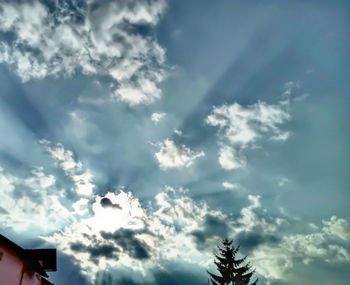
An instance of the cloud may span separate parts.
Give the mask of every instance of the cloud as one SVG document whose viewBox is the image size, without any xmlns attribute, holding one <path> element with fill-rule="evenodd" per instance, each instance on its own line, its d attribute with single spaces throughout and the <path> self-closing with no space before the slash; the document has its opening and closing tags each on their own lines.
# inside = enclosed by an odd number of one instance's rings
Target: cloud
<svg viewBox="0 0 350 285">
<path fill-rule="evenodd" d="M 281 241 L 273 234 L 277 231 L 278 221 L 262 215 L 260 197 L 252 195 L 248 196 L 248 205 L 242 209 L 238 217 L 228 216 L 219 211 L 210 210 L 207 204 L 195 201 L 190 198 L 185 190 L 166 187 L 163 191 L 157 194 L 154 200 L 146 208 L 141 205 L 140 201 L 130 193 L 122 191 L 114 193 L 110 192 L 101 197 L 95 196 L 92 204 L 91 215 L 69 225 L 62 231 L 44 237 L 44 239 L 55 244 L 64 253 L 72 256 L 83 272 L 93 281 L 98 272 L 105 271 L 109 268 L 116 268 L 121 272 L 134 275 L 142 273 L 143 278 L 152 282 L 159 268 L 164 268 L 164 264 L 188 264 L 188 267 L 199 266 L 205 271 L 212 262 L 213 257 L 212 252 L 219 240 L 225 237 L 231 237 L 242 244 L 243 248 L 255 251 L 266 244 L 275 243 Z M 102 201 L 107 198 L 113 204 L 117 204 L 121 207 L 103 207 Z M 270 258 L 265 256 L 268 262 Z"/>
<path fill-rule="evenodd" d="M 297 234 L 293 233 L 287 233 L 282 237 L 278 243 L 262 244 L 254 250 L 251 257 L 255 262 L 258 271 L 268 279 L 285 279 L 285 273 L 293 268 L 294 264 L 298 264 L 302 263 L 306 266 L 311 266 L 312 263 L 320 262 L 337 265 L 350 262 L 350 250 L 348 240 L 343 239 L 350 234 L 349 228 L 345 228 L 349 226 L 349 221 L 345 219 L 333 217 L 329 220 L 322 223 L 326 226 L 322 228 L 315 227 L 311 227 L 312 231 Z M 339 236 L 339 229 L 334 231 L 329 229 L 336 225 L 342 224 Z"/>
<path fill-rule="evenodd" d="M 108 76 L 112 81 L 112 97 L 131 105 L 142 104 L 148 104 L 161 97 L 161 92 L 157 85 L 164 79 L 165 74 L 164 69 L 165 51 L 154 39 L 151 32 L 161 16 L 165 8 L 165 2 L 160 0 L 146 2 L 138 1 L 81 1 L 77 3 L 71 3 L 55 1 L 45 4 L 38 1 L 0 2 L 0 61 L 7 64 L 25 81 L 33 79 L 40 79 L 50 76 L 71 76 L 77 73 L 88 75 Z"/>
<path fill-rule="evenodd" d="M 291 235 L 283 239 L 283 245 L 285 249 L 294 259 L 297 258 L 303 262 L 304 264 L 308 264 L 313 261 L 321 258 L 327 262 L 333 263 L 342 262 L 350 262 L 350 254 L 347 249 L 336 242 L 332 241 L 333 235 L 327 235 L 321 231 L 320 232 L 312 233 L 304 235 L 300 234 Z"/>
<path fill-rule="evenodd" d="M 258 214 L 258 210 L 261 210 L 261 196 L 257 195 L 248 195 L 249 206 L 242 208 L 240 212 L 240 216 L 237 220 L 237 231 L 242 231 L 246 232 L 253 231 L 260 231 L 266 233 L 270 233 L 274 232 L 276 228 L 274 223 L 269 223 L 263 216 Z"/>
<path fill-rule="evenodd" d="M 178 129 L 174 129 L 174 134 L 176 134 L 176 135 L 180 136 L 184 133 L 182 131 Z"/>
<path fill-rule="evenodd" d="M 43 168 L 36 168 L 28 175 L 24 176 L 12 173 L 0 168 L 0 210 L 1 208 L 0 222 L 1 228 L 10 228 L 22 233 L 28 232 L 45 233 L 56 230 L 71 220 L 71 214 L 67 205 L 67 201 L 64 190 L 57 188 L 55 177 L 44 172 Z"/>
<path fill-rule="evenodd" d="M 241 245 L 241 249 L 246 253 L 259 274 L 265 278 L 268 282 L 276 280 L 286 281 L 286 272 L 292 273 L 293 266 L 303 263 L 306 266 L 316 262 L 321 262 L 338 265 L 350 262 L 350 248 L 348 243 L 350 232 L 350 224 L 348 219 L 334 216 L 327 220 L 322 221 L 323 227 L 318 227 L 314 225 L 303 226 L 303 222 L 299 219 L 291 217 L 282 217 L 271 215 L 265 211 L 261 202 L 261 197 L 257 195 L 248 195 L 249 204 L 241 209 L 239 216 L 234 219 L 229 219 L 227 223 L 229 227 L 231 235 L 236 242 Z M 291 228 L 297 226 L 299 233 L 295 233 Z"/>
<path fill-rule="evenodd" d="M 246 160 L 243 154 L 244 150 L 249 149 L 256 148 L 261 140 L 266 138 L 278 141 L 285 141 L 289 136 L 289 132 L 281 130 L 280 126 L 290 119 L 289 113 L 284 110 L 283 104 L 270 105 L 264 102 L 259 102 L 253 105 L 243 106 L 237 103 L 215 107 L 206 119 L 206 124 L 219 128 L 219 162 L 222 167 L 227 170 L 231 170 L 241 168 L 245 166 Z"/>
<path fill-rule="evenodd" d="M 236 191 L 244 190 L 244 188 L 240 185 L 235 183 L 227 182 L 229 181 L 224 181 L 222 184 L 222 185 L 225 189 L 232 190 L 238 190 Z"/>
<path fill-rule="evenodd" d="M 231 170 L 245 167 L 246 163 L 246 159 L 239 154 L 238 153 L 234 148 L 227 145 L 222 145 L 219 150 L 219 163 L 223 169 L 227 170 Z"/>
<path fill-rule="evenodd" d="M 286 184 L 290 183 L 290 180 L 289 179 L 285 177 L 281 177 L 278 182 L 278 186 L 281 187 L 285 186 Z"/>
<path fill-rule="evenodd" d="M 165 139 L 164 141 L 158 144 L 159 151 L 155 153 L 155 157 L 159 163 L 159 167 L 163 170 L 173 169 L 186 168 L 190 167 L 194 162 L 196 160 L 201 157 L 205 156 L 204 151 L 196 152 L 192 151 L 192 150 L 184 145 L 177 146 L 175 142 L 169 139 Z"/>
<path fill-rule="evenodd" d="M 62 169 L 66 176 L 70 178 L 74 185 L 74 189 L 77 194 L 83 196 L 88 196 L 92 194 L 95 187 L 93 181 L 93 177 L 89 170 L 83 170 L 83 166 L 81 162 L 75 159 L 72 151 L 65 149 L 63 145 L 59 143 L 55 145 L 50 142 L 46 140 L 41 140 L 40 143 L 45 146 L 45 148 L 54 160 L 57 166 L 58 166 Z"/>
<path fill-rule="evenodd" d="M 279 129 L 279 125 L 290 119 L 290 115 L 278 105 L 269 105 L 264 102 L 258 102 L 258 103 L 251 105 L 245 107 L 236 103 L 229 105 L 224 105 L 219 107 L 215 107 L 211 113 L 207 118 L 206 122 L 210 125 L 219 127 L 222 132 L 225 139 L 233 145 L 236 145 L 245 148 L 251 146 L 264 134 L 268 135 L 270 138 L 285 132 Z"/>
<path fill-rule="evenodd" d="M 333 235 L 345 241 L 349 241 L 350 239 L 350 224 L 349 220 L 343 218 L 339 218 L 336 216 L 332 216 L 329 221 L 325 220 L 322 221 L 324 226 L 323 229 L 324 232 L 330 235 Z"/>
<path fill-rule="evenodd" d="M 141 260 L 150 258 L 150 249 L 148 245 L 143 241 L 134 236 L 137 235 L 137 231 L 135 231 L 128 229 L 120 229 L 113 233 L 108 233 L 102 232 L 101 235 L 104 239 L 109 239 L 115 241 L 123 250 L 125 252 L 132 258 Z"/>
<path fill-rule="evenodd" d="M 71 244 L 71 249 L 76 252 L 84 253 L 88 253 L 92 259 L 95 263 L 98 263 L 98 258 L 104 257 L 117 259 L 118 257 L 116 253 L 118 252 L 118 248 L 115 247 L 111 245 L 101 245 L 87 246 L 82 243 L 76 242 L 78 243 L 75 243 Z"/>
<path fill-rule="evenodd" d="M 166 187 L 163 192 L 158 193 L 148 208 L 144 208 L 138 199 L 128 192 L 120 191 L 115 193 L 109 192 L 104 197 L 95 196 L 92 206 L 92 215 L 84 218 L 67 226 L 63 231 L 48 235 L 43 238 L 57 245 L 62 252 L 72 256 L 86 274 L 93 280 L 97 272 L 112 268 L 117 268 L 128 272 L 136 270 L 151 278 L 154 272 L 166 262 L 175 261 L 187 262 L 196 266 L 208 261 L 211 254 L 210 250 L 199 251 L 196 243 L 202 243 L 201 233 L 207 232 L 211 236 L 204 239 L 225 235 L 229 230 L 229 226 L 225 225 L 226 216 L 219 212 L 209 210 L 205 203 L 197 203 L 187 196 L 185 190 Z M 106 197 L 113 203 L 121 206 L 117 208 L 104 207 L 100 204 Z M 108 252 L 104 256 L 102 252 Z"/>
<path fill-rule="evenodd" d="M 289 81 L 284 84 L 284 93 L 282 95 L 283 97 L 288 98 L 291 96 L 292 92 L 296 90 L 301 88 L 301 82 L 299 81 Z"/>
<path fill-rule="evenodd" d="M 209 246 L 206 243 L 207 240 L 209 240 L 214 237 L 222 239 L 227 238 L 229 238 L 230 229 L 229 224 L 224 215 L 212 215 L 208 214 L 205 218 L 204 223 L 201 229 L 196 230 L 191 233 L 195 237 L 197 245 L 200 250 Z"/>
<path fill-rule="evenodd" d="M 156 125 L 164 118 L 166 114 L 164 113 L 152 113 L 151 118 L 151 119 Z"/>
<path fill-rule="evenodd" d="M 86 275 L 93 279 L 98 272 L 117 268 L 127 274 L 133 272 L 146 276 L 151 285 L 161 264 L 172 262 L 176 264 L 185 262 L 190 265 L 206 268 L 212 263 L 212 250 L 221 238 L 227 236 L 231 237 L 242 247 L 242 251 L 248 255 L 257 272 L 269 280 L 283 280 L 286 273 L 292 271 L 296 264 L 302 263 L 309 266 L 317 262 L 337 265 L 350 262 L 350 253 L 348 243 L 350 232 L 350 224 L 347 218 L 333 217 L 323 220 L 321 226 L 311 226 L 297 233 L 289 228 L 301 223 L 301 220 L 272 216 L 264 210 L 260 195 L 247 195 L 248 204 L 240 210 L 239 216 L 228 216 L 219 211 L 210 210 L 207 204 L 192 200 L 185 190 L 168 187 L 156 195 L 155 199 L 146 207 L 130 193 L 122 191 L 110 192 L 102 196 L 90 195 L 86 196 L 78 194 L 68 199 L 67 190 L 59 188 L 56 183 L 57 177 L 50 173 L 44 172 L 43 168 L 36 168 L 27 176 L 14 175 L 4 169 L 0 170 L 0 205 L 1 209 L 0 224 L 2 228 L 14 228 L 19 232 L 24 233 L 28 231 L 43 235 L 44 239 L 54 244 L 64 253 L 73 257 Z M 41 142 L 56 164 L 69 177 L 84 169 L 83 163 L 76 159 L 73 153 L 61 145 L 48 142 Z M 226 182 L 226 187 L 234 187 L 232 183 Z M 75 181 L 71 178 L 71 182 L 75 190 Z"/>
<path fill-rule="evenodd" d="M 323 262 L 334 264 L 350 261 L 350 256 L 347 241 L 349 234 L 349 223 L 347 219 L 334 217 L 323 221 L 323 227 L 311 226 L 306 227 L 304 232 L 296 233 L 289 229 L 296 223 L 301 224 L 300 220 L 270 215 L 263 208 L 260 195 L 247 195 L 248 203 L 237 216 L 228 216 L 221 212 L 210 210 L 206 203 L 193 201 L 185 190 L 166 187 L 146 207 L 129 192 L 120 191 L 110 192 L 102 196 L 90 196 L 90 203 L 85 204 L 89 213 L 67 224 L 63 230 L 43 236 L 45 240 L 54 243 L 64 254 L 71 255 L 82 271 L 93 282 L 97 272 L 118 270 L 120 278 L 130 275 L 141 276 L 150 283 L 154 282 L 157 270 L 165 264 L 186 264 L 190 267 L 197 266 L 207 269 L 212 263 L 212 250 L 222 237 L 231 237 L 241 246 L 243 254 L 247 254 L 258 273 L 268 281 L 285 280 L 285 273 L 301 262 L 307 265 L 313 262 Z"/>
<path fill-rule="evenodd" d="M 72 186 L 71 189 L 63 184 L 56 181 L 61 182 L 59 176 L 50 166 L 29 168 L 30 174 L 25 174 L 11 170 L 5 170 L 0 167 L 0 187 L 2 190 L 0 194 L 0 210 L 2 214 L 0 218 L 0 226 L 6 228 L 13 228 L 18 232 L 23 234 L 29 231 L 33 234 L 44 234 L 61 229 L 66 225 L 83 217 L 89 214 L 89 198 L 92 193 L 95 186 L 92 175 L 83 165 L 81 161 L 75 159 L 73 152 L 67 149 L 60 143 L 55 144 L 46 140 L 42 140 L 38 142 L 51 157 L 55 165 L 65 174 Z M 116 204 L 107 205 L 106 200 L 103 206 L 118 207 Z"/>
</svg>

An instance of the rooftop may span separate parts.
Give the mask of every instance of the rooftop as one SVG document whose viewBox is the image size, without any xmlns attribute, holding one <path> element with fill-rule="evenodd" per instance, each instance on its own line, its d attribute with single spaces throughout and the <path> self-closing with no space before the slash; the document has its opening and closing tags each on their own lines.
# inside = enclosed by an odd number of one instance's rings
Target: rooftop
<svg viewBox="0 0 350 285">
<path fill-rule="evenodd" d="M 44 277 L 48 277 L 46 271 L 57 271 L 57 256 L 56 249 L 24 249 L 4 236 L 0 234 L 0 243 L 11 249 L 21 258 L 26 261 L 27 270 L 31 270 L 38 273 Z M 51 284 L 50 282 L 46 284 Z"/>
</svg>

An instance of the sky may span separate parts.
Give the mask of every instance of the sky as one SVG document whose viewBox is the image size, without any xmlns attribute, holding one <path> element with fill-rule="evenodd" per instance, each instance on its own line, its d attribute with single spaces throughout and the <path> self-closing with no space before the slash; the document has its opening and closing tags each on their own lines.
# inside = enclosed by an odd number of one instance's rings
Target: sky
<svg viewBox="0 0 350 285">
<path fill-rule="evenodd" d="M 348 1 L 268 0 L 264 1 L 198 0 L 185 1 L 165 0 L 89 0 L 71 1 L 50 0 L 46 1 L 0 1 L 0 232 L 25 248 L 55 247 L 58 251 L 58 271 L 50 274 L 50 280 L 57 284 L 133 284 L 180 285 L 208 283 L 207 270 L 215 271 L 213 260 L 217 244 L 225 237 L 231 238 L 255 269 L 261 285 L 293 284 L 348 285 L 350 276 L 349 154 L 350 86 L 349 47 L 350 6 Z"/>
</svg>

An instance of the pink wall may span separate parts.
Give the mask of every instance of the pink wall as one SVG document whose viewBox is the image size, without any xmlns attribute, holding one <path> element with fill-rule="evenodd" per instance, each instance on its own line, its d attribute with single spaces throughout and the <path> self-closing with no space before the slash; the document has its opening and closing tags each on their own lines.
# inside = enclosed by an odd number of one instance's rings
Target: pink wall
<svg viewBox="0 0 350 285">
<path fill-rule="evenodd" d="M 19 285 L 20 281 L 23 264 L 23 262 L 16 255 L 13 251 L 7 248 L 6 248 L 2 245 L 0 245 L 0 258 L 1 256 L 0 265 L 0 285 Z"/>
<path fill-rule="evenodd" d="M 25 272 L 23 277 L 22 284 L 20 285 L 40 285 L 41 283 L 41 277 L 38 273 L 34 272 Z"/>
<path fill-rule="evenodd" d="M 21 278 L 22 274 L 23 263 L 21 259 L 10 249 L 0 244 L 0 285 L 20 285 Z M 22 281 L 21 285 L 41 285 L 41 277 L 38 273 L 34 272 L 24 272 Z"/>
</svg>

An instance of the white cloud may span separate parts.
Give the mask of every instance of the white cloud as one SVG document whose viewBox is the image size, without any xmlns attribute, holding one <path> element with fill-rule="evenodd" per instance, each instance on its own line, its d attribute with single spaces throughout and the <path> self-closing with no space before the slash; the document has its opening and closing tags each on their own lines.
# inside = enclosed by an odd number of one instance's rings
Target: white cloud
<svg viewBox="0 0 350 285">
<path fill-rule="evenodd" d="M 59 167 L 61 167 L 64 172 L 68 173 L 82 170 L 82 164 L 80 161 L 76 161 L 74 158 L 73 152 L 69 150 L 66 150 L 61 143 L 59 143 L 55 146 L 54 147 L 50 147 L 51 143 L 48 141 L 43 140 L 39 142 L 46 146 L 46 150 L 50 153 L 52 157 L 55 161 Z"/>
<path fill-rule="evenodd" d="M 258 102 L 256 104 L 244 107 L 236 103 L 229 105 L 224 105 L 219 107 L 215 107 L 212 112 L 207 118 L 206 122 L 210 125 L 219 127 L 223 133 L 223 137 L 231 144 L 243 148 L 251 147 L 260 138 L 265 134 L 269 137 L 279 136 L 284 133 L 278 126 L 290 119 L 290 115 L 278 105 L 269 105 L 263 102 Z"/>
<path fill-rule="evenodd" d="M 349 221 L 342 218 L 333 217 L 327 221 L 323 221 L 324 227 L 320 229 L 313 227 L 313 232 L 301 233 L 294 234 L 294 233 L 285 234 L 280 243 L 273 245 L 261 245 L 254 251 L 251 257 L 256 265 L 258 272 L 268 279 L 284 279 L 286 271 L 290 270 L 295 263 L 300 263 L 309 264 L 315 261 L 331 263 L 331 264 L 348 263 L 350 260 L 349 246 L 344 246 L 344 241 L 348 241 L 349 233 Z"/>
<path fill-rule="evenodd" d="M 211 126 L 218 127 L 219 131 L 220 146 L 219 153 L 219 163 L 223 168 L 228 170 L 240 168 L 245 166 L 245 159 L 242 154 L 245 149 L 255 148 L 258 142 L 264 138 L 279 141 L 285 141 L 289 136 L 289 132 L 279 129 L 281 125 L 290 119 L 289 113 L 284 110 L 283 104 L 271 105 L 260 101 L 254 105 L 243 106 L 237 103 L 215 107 L 206 119 L 206 123 Z"/>
<path fill-rule="evenodd" d="M 229 182 L 228 181 L 224 181 L 222 184 L 222 185 L 225 189 L 232 190 L 243 190 L 242 186 L 238 184 Z"/>
<path fill-rule="evenodd" d="M 152 28 L 156 25 L 165 8 L 165 2 L 161 0 L 147 2 L 137 1 L 90 1 L 68 7 L 65 2 L 55 2 L 54 12 L 40 2 L 0 2 L 0 31 L 13 33 L 13 40 L 3 40 L 0 45 L 0 61 L 7 64 L 25 81 L 32 79 L 40 79 L 50 76 L 70 76 L 78 72 L 89 75 L 106 75 L 111 77 L 114 81 L 113 97 L 131 105 L 140 104 L 148 104 L 161 97 L 161 92 L 157 85 L 164 79 L 164 65 L 165 51 L 152 37 L 143 35 L 137 32 L 138 25 L 143 25 Z"/>
<path fill-rule="evenodd" d="M 183 145 L 177 146 L 175 142 L 169 139 L 165 139 L 164 141 L 158 144 L 159 151 L 155 153 L 155 157 L 159 163 L 159 167 L 163 170 L 181 168 L 185 167 L 185 168 L 189 167 L 193 164 L 195 160 L 205 155 L 203 151 L 197 152 L 192 151 L 191 149 Z"/>
<path fill-rule="evenodd" d="M 245 158 L 238 154 L 236 150 L 234 148 L 227 145 L 222 145 L 219 150 L 219 162 L 222 168 L 227 170 L 231 170 L 235 169 L 242 168 L 246 165 L 246 161 Z"/>
<path fill-rule="evenodd" d="M 340 243 L 339 236 L 335 233 L 328 233 L 323 230 L 314 233 L 290 235 L 284 238 L 281 245 L 281 249 L 289 253 L 290 257 L 294 259 L 301 259 L 304 264 L 308 264 L 316 260 L 322 260 L 331 263 L 335 264 L 341 262 L 350 262 L 350 252 Z"/>
<path fill-rule="evenodd" d="M 260 216 L 256 213 L 256 209 L 258 209 L 261 207 L 261 203 L 260 199 L 262 198 L 258 195 L 257 196 L 253 195 L 248 195 L 248 199 L 250 204 L 246 207 L 242 208 L 240 214 L 242 215 L 238 218 L 238 222 L 240 225 L 240 229 L 239 227 L 238 231 L 251 231 L 256 229 L 257 228 L 261 228 L 265 233 L 269 231 L 272 232 L 275 228 L 270 226 L 265 220 L 260 218 Z"/>
<path fill-rule="evenodd" d="M 92 194 L 95 187 L 94 183 L 93 182 L 93 177 L 91 173 L 87 171 L 84 172 L 80 174 L 74 174 L 70 175 L 71 178 L 74 183 L 75 187 L 76 193 L 83 196 L 88 196 Z"/>
<path fill-rule="evenodd" d="M 56 164 L 62 169 L 66 176 L 70 178 L 74 185 L 74 189 L 77 194 L 84 196 L 88 196 L 92 194 L 95 186 L 93 182 L 93 177 L 89 170 L 84 170 L 83 167 L 82 162 L 75 159 L 72 151 L 65 149 L 61 143 L 54 145 L 50 142 L 45 140 L 41 140 L 40 143 L 45 146 L 45 149 L 49 152 L 51 156 L 54 160 Z"/>
<path fill-rule="evenodd" d="M 174 134 L 176 134 L 176 135 L 180 136 L 184 133 L 182 131 L 178 129 L 174 129 Z"/>
<path fill-rule="evenodd" d="M 337 216 L 333 216 L 327 221 L 328 220 L 323 220 L 324 228 L 323 226 L 323 231 L 327 233 L 328 234 L 336 236 L 341 239 L 345 241 L 350 241 L 350 221 L 343 218 L 338 218 Z"/>
<path fill-rule="evenodd" d="M 157 112 L 153 113 L 152 112 L 151 119 L 156 125 L 164 118 L 166 114 L 164 113 L 155 113 Z"/>
</svg>

